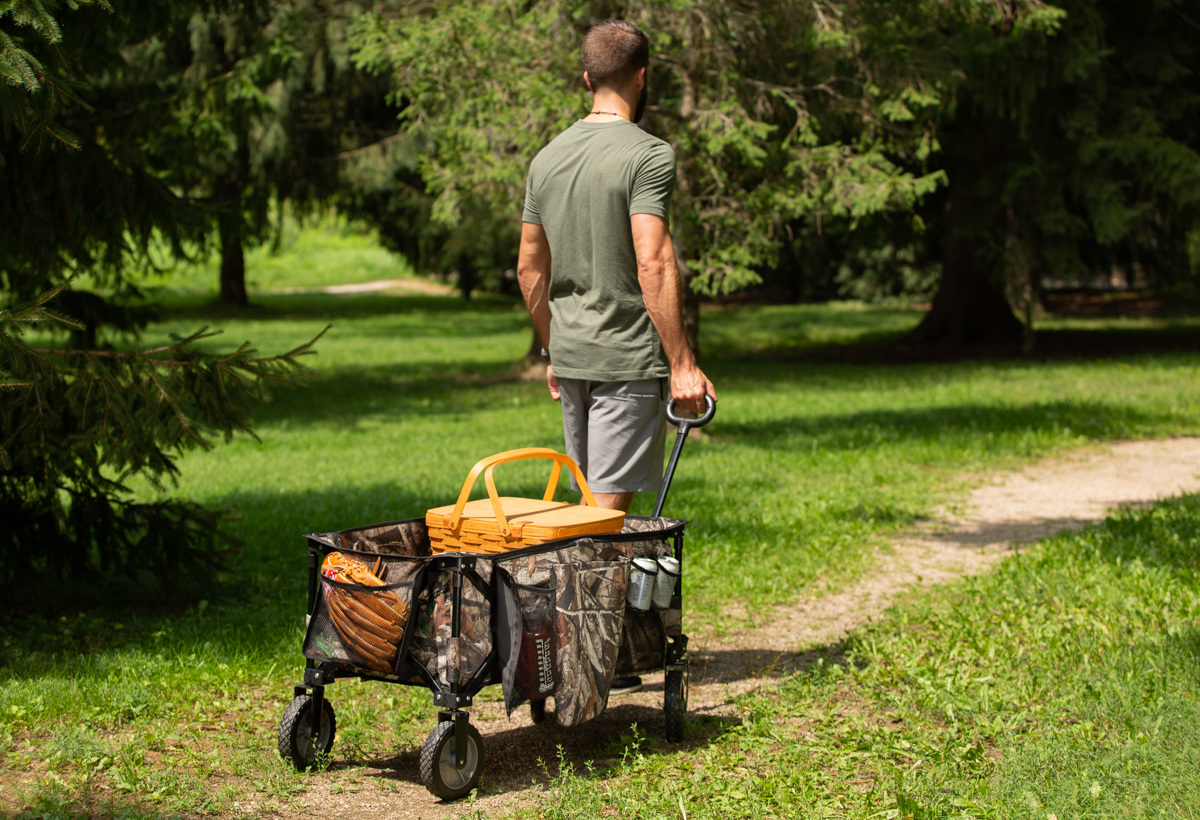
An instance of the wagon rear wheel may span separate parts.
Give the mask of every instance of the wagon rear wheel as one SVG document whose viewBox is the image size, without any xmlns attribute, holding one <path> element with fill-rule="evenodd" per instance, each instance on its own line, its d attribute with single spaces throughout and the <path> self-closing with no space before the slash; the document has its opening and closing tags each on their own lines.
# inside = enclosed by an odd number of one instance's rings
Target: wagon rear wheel
<svg viewBox="0 0 1200 820">
<path fill-rule="evenodd" d="M 669 742 L 680 742 L 683 738 L 683 729 L 686 718 L 688 700 L 689 678 L 689 667 L 685 665 L 681 668 L 668 668 L 665 676 L 664 687 L 664 710 L 666 721 L 666 735 Z"/>
<path fill-rule="evenodd" d="M 463 768 L 457 768 L 455 749 L 455 721 L 441 721 L 427 737 L 422 749 L 420 761 L 420 773 L 422 782 L 431 793 L 444 800 L 454 800 L 465 796 L 477 787 L 484 761 L 481 735 L 474 726 L 467 724 L 467 748 Z"/>
<path fill-rule="evenodd" d="M 328 755 L 333 745 L 336 728 L 335 713 L 329 701 L 324 699 L 319 725 L 314 726 L 312 696 L 304 695 L 295 698 L 285 711 L 280 724 L 277 741 L 279 754 L 301 771 L 313 766 L 321 755 Z"/>
</svg>

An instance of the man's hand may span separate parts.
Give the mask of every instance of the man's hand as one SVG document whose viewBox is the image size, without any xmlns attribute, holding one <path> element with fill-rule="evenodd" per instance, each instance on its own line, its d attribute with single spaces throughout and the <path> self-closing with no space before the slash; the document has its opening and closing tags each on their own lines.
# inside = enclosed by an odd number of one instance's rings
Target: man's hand
<svg viewBox="0 0 1200 820">
<path fill-rule="evenodd" d="M 706 409 L 705 395 L 711 395 L 715 401 L 717 397 L 713 384 L 693 362 L 691 366 L 673 370 L 671 376 L 671 394 L 678 406 L 689 411 L 697 416 L 703 415 Z"/>
<path fill-rule="evenodd" d="M 546 376 L 550 397 L 557 402 L 561 399 L 557 378 L 553 375 L 553 365 L 548 363 Z"/>
</svg>

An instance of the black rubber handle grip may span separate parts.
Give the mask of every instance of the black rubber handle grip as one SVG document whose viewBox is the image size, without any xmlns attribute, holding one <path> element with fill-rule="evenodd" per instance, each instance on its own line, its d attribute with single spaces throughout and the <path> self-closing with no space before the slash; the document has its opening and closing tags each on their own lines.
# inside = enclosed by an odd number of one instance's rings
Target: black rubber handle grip
<svg viewBox="0 0 1200 820">
<path fill-rule="evenodd" d="M 667 418 L 672 424 L 677 426 L 682 422 L 687 421 L 689 426 L 693 428 L 699 428 L 705 426 L 715 415 L 716 400 L 711 395 L 705 395 L 706 409 L 705 413 L 698 418 L 694 419 L 687 419 L 677 416 L 674 411 L 676 404 L 675 399 L 671 398 L 668 402 L 666 413 Z"/>
<path fill-rule="evenodd" d="M 700 418 L 694 419 L 681 418 L 674 414 L 675 400 L 669 399 L 666 414 L 668 420 L 677 426 L 678 430 L 675 444 L 667 464 L 663 480 L 657 497 L 652 516 L 656 518 L 661 516 L 662 510 L 673 479 L 680 455 L 690 429 L 702 427 L 710 421 L 715 415 L 716 400 L 712 396 L 706 395 L 706 411 Z"/>
</svg>

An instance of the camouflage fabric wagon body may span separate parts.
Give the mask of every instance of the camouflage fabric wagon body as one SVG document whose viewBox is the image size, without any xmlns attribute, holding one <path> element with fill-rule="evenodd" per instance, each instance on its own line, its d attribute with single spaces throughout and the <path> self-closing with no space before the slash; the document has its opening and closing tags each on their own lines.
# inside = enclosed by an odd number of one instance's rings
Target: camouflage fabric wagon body
<svg viewBox="0 0 1200 820">
<path fill-rule="evenodd" d="M 641 557 L 657 558 L 674 553 L 672 539 L 681 535 L 685 522 L 674 519 L 627 516 L 625 529 L 618 534 L 570 539 L 499 555 L 469 554 L 474 567 L 464 574 L 459 640 L 452 638 L 453 573 L 440 568 L 432 556 L 423 518 L 309 536 L 310 549 L 320 557 L 336 549 L 372 563 L 381 560 L 387 579 L 409 606 L 410 614 L 395 668 L 389 675 L 367 669 L 339 640 L 319 594 L 309 615 L 303 653 L 313 662 L 354 674 L 405 684 L 448 688 L 455 668 L 460 685 L 482 674 L 482 684 L 501 683 L 509 713 L 524 701 L 513 685 L 519 652 L 522 616 L 519 602 L 530 593 L 543 593 L 553 604 L 554 671 L 557 685 L 552 696 L 557 722 L 568 727 L 594 718 L 605 710 L 612 677 L 662 669 L 668 640 L 681 636 L 681 600 L 675 595 L 668 609 L 639 612 L 625 607 L 630 560 Z M 436 559 L 454 558 L 453 554 L 442 553 Z M 526 588 L 519 599 L 516 588 Z"/>
</svg>

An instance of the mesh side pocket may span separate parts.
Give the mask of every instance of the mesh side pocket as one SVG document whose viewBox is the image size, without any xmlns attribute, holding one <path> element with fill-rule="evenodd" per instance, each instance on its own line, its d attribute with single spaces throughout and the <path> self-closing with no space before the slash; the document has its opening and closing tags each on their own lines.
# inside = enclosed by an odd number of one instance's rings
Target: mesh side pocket
<svg viewBox="0 0 1200 820">
<path fill-rule="evenodd" d="M 322 576 L 316 605 L 306 633 L 303 652 L 305 656 L 317 661 L 338 661 L 382 675 L 394 675 L 398 651 L 408 621 L 412 582 L 408 581 L 376 587 L 335 582 Z"/>
<path fill-rule="evenodd" d="M 522 623 L 521 636 L 514 677 L 514 686 L 519 697 L 531 700 L 541 700 L 553 694 L 559 685 L 556 669 L 557 642 L 554 588 L 514 585 L 515 596 Z"/>
</svg>

